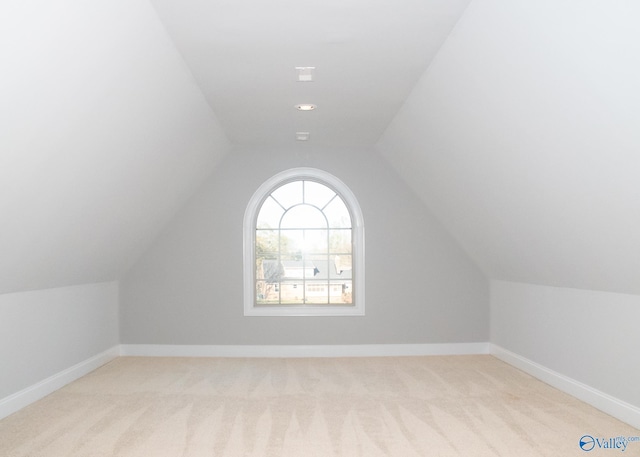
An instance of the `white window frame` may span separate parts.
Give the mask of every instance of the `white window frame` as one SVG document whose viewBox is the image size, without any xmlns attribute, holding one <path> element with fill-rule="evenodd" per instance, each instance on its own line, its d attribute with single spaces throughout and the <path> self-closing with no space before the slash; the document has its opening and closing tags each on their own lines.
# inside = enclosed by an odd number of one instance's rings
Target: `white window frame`
<svg viewBox="0 0 640 457">
<path fill-rule="evenodd" d="M 365 315 L 364 258 L 364 221 L 360 207 L 354 194 L 343 182 L 336 177 L 320 169 L 304 167 L 290 169 L 277 174 L 261 185 L 252 196 L 245 211 L 243 226 L 244 233 L 243 242 L 243 251 L 244 316 L 361 316 Z M 343 200 L 351 214 L 353 247 L 352 257 L 353 261 L 353 291 L 354 303 L 347 305 L 283 305 L 255 306 L 256 291 L 255 282 L 255 240 L 257 216 L 264 200 L 277 188 L 289 182 L 297 180 L 312 180 L 332 188 Z"/>
</svg>

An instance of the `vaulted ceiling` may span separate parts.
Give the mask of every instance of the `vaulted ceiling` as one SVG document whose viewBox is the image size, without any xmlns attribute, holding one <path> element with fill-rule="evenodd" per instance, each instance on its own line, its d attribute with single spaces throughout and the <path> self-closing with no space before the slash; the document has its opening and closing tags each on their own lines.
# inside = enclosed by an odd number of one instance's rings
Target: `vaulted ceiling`
<svg viewBox="0 0 640 457">
<path fill-rule="evenodd" d="M 0 293 L 116 279 L 121 276 L 234 145 L 306 147 L 295 141 L 295 131 L 310 131 L 312 145 L 321 147 L 374 146 L 403 177 L 490 278 L 640 294 L 640 91 L 636 85 L 640 77 L 640 6 L 635 1 L 431 0 L 296 0 L 160 0 L 62 1 L 27 0 L 0 4 L 0 215 Z M 314 83 L 295 82 L 295 66 L 316 66 Z M 298 112 L 294 104 L 315 103 L 316 111 Z"/>
<path fill-rule="evenodd" d="M 309 131 L 313 145 L 373 145 L 383 132 L 443 43 L 470 0 L 269 0 L 151 0 L 170 35 L 233 143 L 247 145 L 294 145 L 296 131 Z M 313 83 L 300 83 L 296 81 L 296 66 L 316 66 Z M 297 112 L 293 107 L 300 103 L 313 103 L 319 107 L 313 112 Z"/>
</svg>

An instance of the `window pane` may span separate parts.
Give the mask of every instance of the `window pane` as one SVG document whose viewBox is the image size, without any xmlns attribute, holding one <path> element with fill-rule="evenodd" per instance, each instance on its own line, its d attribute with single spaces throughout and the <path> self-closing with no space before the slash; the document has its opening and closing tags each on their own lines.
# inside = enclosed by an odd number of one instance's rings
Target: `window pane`
<svg viewBox="0 0 640 457">
<path fill-rule="evenodd" d="M 280 230 L 280 253 L 282 258 L 288 260 L 300 260 L 305 247 L 304 232 L 303 230 Z"/>
<path fill-rule="evenodd" d="M 313 279 L 318 280 L 322 280 L 327 281 L 329 277 L 330 272 L 333 267 L 330 261 L 330 257 L 326 254 L 314 254 L 307 256 L 307 260 L 313 264 L 314 268 L 314 272 Z"/>
<path fill-rule="evenodd" d="M 292 205 L 303 203 L 303 181 L 295 181 L 284 185 L 272 192 L 271 196 L 281 204 L 285 209 L 289 209 Z"/>
<path fill-rule="evenodd" d="M 304 262 L 305 266 L 304 271 L 304 278 L 308 280 L 312 280 L 318 277 L 320 270 L 316 265 L 315 262 L 309 259 L 305 259 Z"/>
<path fill-rule="evenodd" d="M 321 211 L 314 207 L 309 205 L 298 205 L 288 210 L 282 219 L 281 224 L 281 228 L 327 228 L 327 223 L 325 217 Z"/>
<path fill-rule="evenodd" d="M 332 281 L 330 285 L 330 304 L 350 304 L 353 302 L 352 285 L 352 281 L 348 281 L 336 282 Z"/>
<path fill-rule="evenodd" d="M 278 228 L 280 221 L 280 219 L 284 213 L 284 209 L 279 205 L 276 202 L 272 197 L 268 197 L 264 202 L 262 206 L 258 215 L 257 222 L 257 228 Z"/>
<path fill-rule="evenodd" d="M 304 239 L 302 247 L 302 252 L 308 254 L 327 253 L 329 248 L 328 241 L 328 232 L 325 230 L 304 230 L 303 235 Z"/>
<path fill-rule="evenodd" d="M 328 220 L 329 227 L 336 228 L 348 228 L 352 227 L 350 214 L 343 200 L 338 196 L 335 197 L 324 210 L 324 213 Z"/>
<path fill-rule="evenodd" d="M 298 279 L 303 279 L 305 275 L 305 268 L 314 268 L 311 266 L 305 266 L 305 262 L 302 260 L 283 260 L 282 265 L 284 269 L 283 280 Z"/>
<path fill-rule="evenodd" d="M 275 231 L 279 233 L 278 239 L 279 241 L 278 247 L 280 256 L 295 256 L 297 251 L 295 236 L 292 236 L 292 231 Z"/>
<path fill-rule="evenodd" d="M 256 263 L 256 279 L 260 280 L 264 280 L 268 283 L 272 283 L 279 282 L 283 277 L 285 273 L 284 268 L 282 264 L 279 260 L 267 259 L 258 259 Z"/>
<path fill-rule="evenodd" d="M 279 303 L 279 283 L 271 283 L 264 281 L 257 281 L 256 288 L 256 305 L 273 305 Z"/>
<path fill-rule="evenodd" d="M 336 194 L 336 192 L 324 185 L 313 181 L 304 181 L 304 203 L 316 206 L 321 209 L 325 207 Z"/>
<path fill-rule="evenodd" d="M 304 304 L 304 285 L 303 281 L 287 281 L 281 283 L 280 288 L 280 299 L 282 304 Z"/>
<path fill-rule="evenodd" d="M 265 230 L 257 229 L 256 233 L 255 250 L 257 259 L 262 258 L 269 258 L 274 259 L 278 258 L 279 245 L 278 230 Z"/>
<path fill-rule="evenodd" d="M 267 282 L 258 280 L 257 282 L 256 280 L 256 301 L 259 303 L 263 301 L 265 299 L 266 295 L 266 283 Z"/>
<path fill-rule="evenodd" d="M 330 230 L 329 234 L 330 252 L 334 254 L 351 254 L 352 250 L 352 233 L 351 229 L 345 229 L 343 230 Z"/>
<path fill-rule="evenodd" d="M 333 265 L 330 269 L 330 276 L 333 280 L 333 278 L 352 279 L 352 256 L 348 255 L 334 255 L 333 258 Z"/>
<path fill-rule="evenodd" d="M 329 304 L 329 289 L 327 281 L 310 281 L 306 283 L 306 304 Z"/>
</svg>

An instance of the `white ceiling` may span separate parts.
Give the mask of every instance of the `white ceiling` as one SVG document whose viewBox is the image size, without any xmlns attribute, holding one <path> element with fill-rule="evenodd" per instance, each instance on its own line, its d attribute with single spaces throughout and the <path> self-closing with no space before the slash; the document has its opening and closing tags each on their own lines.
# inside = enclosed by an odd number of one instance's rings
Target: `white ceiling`
<svg viewBox="0 0 640 457">
<path fill-rule="evenodd" d="M 295 131 L 310 131 L 313 147 L 376 146 L 490 278 L 640 294 L 640 27 L 640 3 L 634 0 L 369 0 L 95 0 L 26 0 L 0 4 L 0 293 L 118 279 L 234 145 L 304 148 L 294 140 Z M 315 83 L 296 83 L 294 66 L 317 66 Z M 298 113 L 292 106 L 302 102 L 316 103 L 317 111 Z"/>
<path fill-rule="evenodd" d="M 309 131 L 314 145 L 373 145 L 383 132 L 460 17 L 469 0 L 217 0 L 151 0 L 231 141 L 236 144 L 271 145 L 294 144 L 295 131 Z M 296 82 L 295 66 L 316 66 L 316 81 L 311 83 Z M 293 108 L 295 104 L 308 102 L 319 105 L 315 112 L 300 113 Z"/>
<path fill-rule="evenodd" d="M 310 131 L 313 146 L 375 143 L 454 25 L 469 0 L 336 1 L 188 0 L 103 0 L 89 2 L 78 0 L 0 2 L 0 215 L 0 293 L 119 279 L 228 151 L 230 144 L 293 145 L 296 130 Z M 296 83 L 294 66 L 317 66 L 315 83 Z M 315 102 L 319 108 L 310 114 L 295 111 L 294 103 Z"/>
<path fill-rule="evenodd" d="M 0 234 L 0 293 L 118 279 L 155 237 L 158 231 L 213 169 L 227 149 L 227 141 L 216 120 L 162 26 L 152 7 L 144 0 L 116 0 L 89 2 L 76 0 L 0 2 Z"/>
<path fill-rule="evenodd" d="M 640 294 L 640 26 L 640 2 L 634 1 L 474 0 L 378 145 L 380 149 L 490 278 L 558 286 Z"/>
</svg>

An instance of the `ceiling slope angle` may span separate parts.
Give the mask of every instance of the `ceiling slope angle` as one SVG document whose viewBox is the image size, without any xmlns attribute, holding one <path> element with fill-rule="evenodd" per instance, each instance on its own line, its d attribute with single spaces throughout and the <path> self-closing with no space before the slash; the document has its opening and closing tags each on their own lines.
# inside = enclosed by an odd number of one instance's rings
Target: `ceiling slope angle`
<svg viewBox="0 0 640 457">
<path fill-rule="evenodd" d="M 371 146 L 377 141 L 462 14 L 470 0 L 326 0 L 322 1 L 262 0 L 151 0 L 159 15 L 233 144 L 260 146 L 278 146 L 295 144 L 295 131 L 311 132 L 314 145 L 345 146 Z M 296 67 L 315 66 L 313 82 L 297 83 Z M 292 108 L 301 103 L 314 103 L 319 108 L 309 113 L 301 113 Z"/>
<path fill-rule="evenodd" d="M 117 280 L 153 240 L 158 232 L 209 174 L 229 148 L 226 137 L 151 5 L 143 0 L 101 0 L 89 2 L 62 0 L 55 2 L 1 2 L 0 7 L 0 101 L 0 292 L 5 293 Z"/>
<path fill-rule="evenodd" d="M 543 0 L 539 1 L 484 1 L 471 3 L 440 52 L 388 128 L 377 147 L 491 279 L 632 294 L 640 294 L 640 87 L 640 27 L 640 3 L 635 1 L 597 2 Z"/>
</svg>

